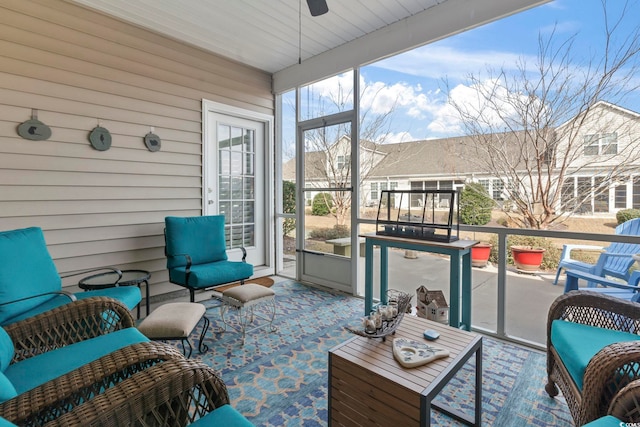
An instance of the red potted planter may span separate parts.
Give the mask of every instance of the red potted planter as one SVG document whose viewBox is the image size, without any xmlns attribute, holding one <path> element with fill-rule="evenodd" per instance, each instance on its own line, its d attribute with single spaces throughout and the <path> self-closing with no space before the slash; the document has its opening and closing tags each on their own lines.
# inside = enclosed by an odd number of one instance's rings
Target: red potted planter
<svg viewBox="0 0 640 427">
<path fill-rule="evenodd" d="M 515 266 L 518 271 L 529 273 L 538 271 L 542 262 L 545 250 L 546 249 L 526 246 L 512 246 L 511 249 Z"/>
<path fill-rule="evenodd" d="M 486 267 L 490 256 L 492 245 L 489 243 L 481 242 L 471 247 L 471 254 L 472 266 L 481 268 Z"/>
</svg>

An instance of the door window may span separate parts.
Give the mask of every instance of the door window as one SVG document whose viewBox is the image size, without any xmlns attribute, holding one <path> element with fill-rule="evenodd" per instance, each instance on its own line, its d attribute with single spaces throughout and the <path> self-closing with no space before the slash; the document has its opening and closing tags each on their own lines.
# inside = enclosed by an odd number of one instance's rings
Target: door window
<svg viewBox="0 0 640 427">
<path fill-rule="evenodd" d="M 228 249 L 255 246 L 255 172 L 254 167 L 256 159 L 255 150 L 255 130 L 223 124 L 218 124 L 217 135 L 217 145 L 219 166 L 218 171 L 218 181 L 219 213 L 225 215 L 225 236 Z"/>
</svg>

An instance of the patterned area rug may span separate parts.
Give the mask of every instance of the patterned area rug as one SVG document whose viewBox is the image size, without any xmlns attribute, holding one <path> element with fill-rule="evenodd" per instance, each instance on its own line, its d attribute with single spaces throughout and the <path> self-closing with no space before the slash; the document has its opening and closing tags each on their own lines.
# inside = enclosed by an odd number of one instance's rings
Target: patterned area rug
<svg viewBox="0 0 640 427">
<path fill-rule="evenodd" d="M 279 330 L 273 334 L 264 329 L 247 334 L 246 342 L 242 347 L 240 334 L 230 330 L 224 333 L 208 334 L 205 342 L 211 348 L 204 355 L 195 350 L 192 358 L 200 360 L 218 370 L 228 387 L 232 405 L 257 426 L 327 426 L 327 351 L 352 336 L 343 326 L 357 327 L 363 308 L 363 300 L 321 290 L 290 281 L 273 284 L 278 306 L 276 321 Z M 549 398 L 544 391 L 546 378 L 545 355 L 485 337 L 483 352 L 483 425 L 500 426 L 573 426 L 566 403 L 561 400 Z M 472 413 L 473 403 L 474 370 L 471 360 L 438 396 L 452 406 Z M 212 326 L 222 326 L 217 302 L 212 300 L 205 303 Z M 461 424 L 436 411 L 431 412 L 433 426 L 456 426 Z M 196 348 L 200 329 L 191 334 Z"/>
</svg>

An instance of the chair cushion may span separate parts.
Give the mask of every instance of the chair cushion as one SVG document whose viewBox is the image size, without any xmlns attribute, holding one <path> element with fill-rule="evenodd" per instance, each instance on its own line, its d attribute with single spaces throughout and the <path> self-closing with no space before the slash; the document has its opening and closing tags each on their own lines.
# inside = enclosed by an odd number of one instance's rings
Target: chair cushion
<svg viewBox="0 0 640 427">
<path fill-rule="evenodd" d="M 61 280 L 54 263 L 48 251 L 42 230 L 38 227 L 29 228 L 0 232 L 0 303 L 7 302 L 44 293 L 57 291 L 61 289 Z M 0 306 L 0 324 L 22 312 L 26 311 L 54 297 L 54 295 L 48 295 L 5 306 Z"/>
<path fill-rule="evenodd" d="M 77 299 L 81 299 L 98 296 L 114 298 L 126 305 L 130 311 L 141 301 L 141 293 L 139 288 L 135 286 L 119 286 L 117 287 L 81 292 L 74 294 Z M 0 325 L 7 325 L 34 316 L 70 302 L 71 300 L 65 295 L 59 294 L 39 305 L 8 319 L 0 322 Z"/>
<path fill-rule="evenodd" d="M 167 265 L 168 269 L 187 265 L 185 257 L 175 255 L 188 254 L 191 258 L 194 265 L 203 264 L 227 260 L 226 247 L 224 229 L 225 217 L 221 215 L 189 217 L 165 217 Z"/>
<path fill-rule="evenodd" d="M 4 373 L 14 386 L 19 395 L 55 378 L 59 377 L 114 351 L 136 343 L 150 341 L 135 328 L 127 328 L 46 352 L 10 365 Z"/>
<path fill-rule="evenodd" d="M 109 297 L 117 300 L 121 302 L 131 310 L 139 304 L 142 298 L 140 290 L 137 286 L 116 286 L 118 287 L 107 288 L 76 293 L 75 295 L 78 299 L 82 299 L 99 296 L 104 297 Z"/>
<path fill-rule="evenodd" d="M 18 426 L 14 424 L 4 418 L 0 417 L 0 427 L 16 427 Z"/>
<path fill-rule="evenodd" d="M 10 336 L 4 329 L 0 327 L 0 372 L 4 372 L 8 366 L 9 366 L 14 355 L 14 346 Z"/>
<path fill-rule="evenodd" d="M 13 385 L 7 377 L 0 371 L 0 403 L 4 402 L 18 395 Z M 0 426 L 2 425 L 0 422 Z"/>
<path fill-rule="evenodd" d="M 232 407 L 227 404 L 218 408 L 190 424 L 189 427 L 209 427 L 213 426 L 236 427 L 253 427 L 252 423 L 248 421 L 245 417 Z"/>
<path fill-rule="evenodd" d="M 249 278 L 253 273 L 253 265 L 244 262 L 234 261 L 220 261 L 217 262 L 192 266 L 188 285 L 186 282 L 186 269 L 183 267 L 179 267 L 169 270 L 171 283 L 183 284 L 193 288 L 204 288 L 223 284 Z"/>
<path fill-rule="evenodd" d="M 618 418 L 608 415 L 597 419 L 589 423 L 584 425 L 583 427 L 624 427 L 625 423 L 621 422 Z"/>
<path fill-rule="evenodd" d="M 563 363 L 579 390 L 582 390 L 583 384 L 583 379 L 588 363 L 595 355 L 599 351 L 606 346 L 615 343 L 620 342 L 640 340 L 640 336 L 631 333 L 596 327 L 567 321 L 557 320 L 553 320 L 551 330 L 551 341 Z"/>
</svg>

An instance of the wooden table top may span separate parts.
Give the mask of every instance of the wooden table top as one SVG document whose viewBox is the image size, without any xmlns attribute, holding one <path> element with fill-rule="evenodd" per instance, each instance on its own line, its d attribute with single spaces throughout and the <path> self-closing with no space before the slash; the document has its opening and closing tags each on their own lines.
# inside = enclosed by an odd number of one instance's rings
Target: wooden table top
<svg viewBox="0 0 640 427">
<path fill-rule="evenodd" d="M 381 339 L 372 339 L 356 335 L 350 339 L 330 350 L 332 354 L 346 360 L 360 368 L 365 369 L 375 376 L 380 376 L 404 389 L 420 394 L 425 392 L 447 375 L 452 368 L 452 364 L 460 354 L 465 354 L 481 339 L 480 335 L 414 316 L 405 315 L 397 329 L 395 335 L 389 335 L 384 343 Z M 429 343 L 435 347 L 448 349 L 450 353 L 448 357 L 436 360 L 421 366 L 413 368 L 405 368 L 396 361 L 392 352 L 392 342 L 395 337 L 401 337 Z M 440 332 L 440 337 L 435 341 L 429 342 L 422 337 L 424 329 L 432 329 Z"/>
<path fill-rule="evenodd" d="M 463 239 L 450 242 L 446 242 L 426 240 L 409 238 L 409 237 L 380 235 L 373 233 L 368 233 L 366 234 L 360 234 L 359 237 L 368 238 L 381 241 L 385 241 L 391 243 L 407 243 L 429 247 L 436 247 L 455 250 L 463 250 L 468 249 L 480 242 L 476 240 Z"/>
</svg>

